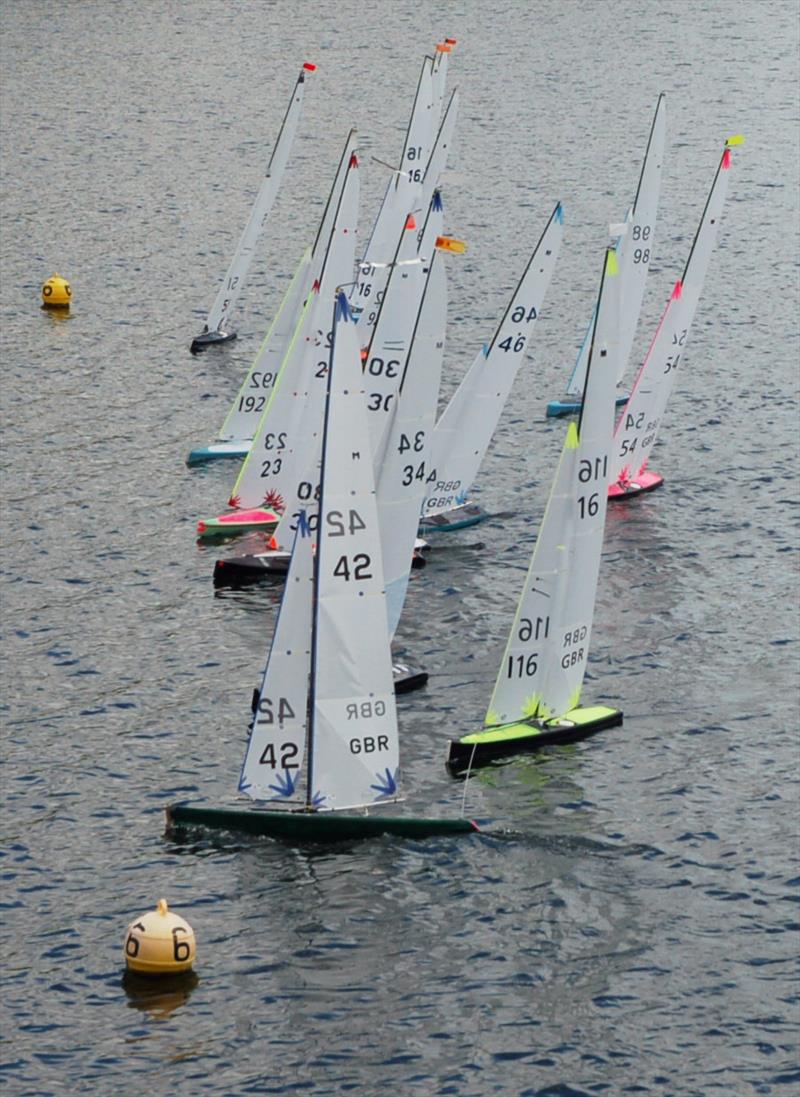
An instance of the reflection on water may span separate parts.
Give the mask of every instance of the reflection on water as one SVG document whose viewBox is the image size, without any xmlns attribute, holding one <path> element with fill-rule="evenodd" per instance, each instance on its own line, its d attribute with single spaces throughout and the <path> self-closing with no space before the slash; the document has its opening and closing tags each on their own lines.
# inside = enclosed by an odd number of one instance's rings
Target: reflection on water
<svg viewBox="0 0 800 1097">
<path fill-rule="evenodd" d="M 174 976 L 146 977 L 127 970 L 122 976 L 121 983 L 131 1008 L 147 1013 L 155 1020 L 164 1020 L 189 1001 L 192 993 L 199 983 L 199 976 L 193 970 Z"/>
</svg>

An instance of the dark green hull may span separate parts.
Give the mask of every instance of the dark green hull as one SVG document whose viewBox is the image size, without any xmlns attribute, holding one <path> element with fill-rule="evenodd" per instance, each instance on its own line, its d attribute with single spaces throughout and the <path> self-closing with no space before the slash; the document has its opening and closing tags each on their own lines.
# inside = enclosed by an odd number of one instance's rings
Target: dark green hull
<svg viewBox="0 0 800 1097">
<path fill-rule="evenodd" d="M 300 841 L 323 843 L 365 838 L 385 834 L 390 834 L 413 838 L 420 838 L 457 833 L 475 833 L 479 829 L 475 823 L 466 819 L 433 819 L 406 817 L 348 815 L 337 812 L 298 812 L 251 809 L 240 810 L 208 808 L 178 803 L 166 808 L 167 827 L 192 826 Z"/>
<path fill-rule="evenodd" d="M 588 737 L 602 730 L 623 724 L 623 715 L 621 711 L 604 706 L 579 707 L 554 720 L 537 720 L 527 723 L 522 721 L 490 728 L 449 741 L 446 764 L 451 773 L 461 773 L 490 763 L 494 760 L 536 750 L 545 746 L 572 743 Z"/>
</svg>

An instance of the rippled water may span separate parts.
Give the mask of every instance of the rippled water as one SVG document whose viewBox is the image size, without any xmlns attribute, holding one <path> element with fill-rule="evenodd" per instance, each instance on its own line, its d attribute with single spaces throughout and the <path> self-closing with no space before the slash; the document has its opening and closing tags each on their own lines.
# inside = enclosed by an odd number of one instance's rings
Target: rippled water
<svg viewBox="0 0 800 1097">
<path fill-rule="evenodd" d="M 797 602 L 798 11 L 793 1 L 567 3 L 247 3 L 2 5 L 3 631 L 3 1075 L 11 1093 L 149 1093 L 650 1094 L 787 1094 L 797 1086 L 798 709 Z M 449 391 L 492 326 L 556 199 L 564 201 L 568 232 L 529 364 L 516 386 L 475 496 L 499 518 L 456 537 L 413 580 L 400 640 L 432 673 L 428 688 L 400 702 L 409 810 L 458 813 L 465 786 L 450 781 L 441 763 L 446 736 L 481 721 L 565 427 L 543 420 L 545 402 L 559 393 L 592 306 L 606 227 L 630 203 L 657 92 L 667 92 L 668 140 L 657 247 L 636 350 L 640 353 L 686 256 L 724 139 L 740 131 L 726 210 L 681 381 L 652 464 L 667 477 L 664 489 L 610 513 L 586 698 L 620 704 L 625 726 L 584 743 L 483 772 L 465 788 L 468 814 L 491 821 L 491 836 L 417 843 L 388 838 L 330 850 L 220 839 L 181 846 L 164 839 L 162 807 L 173 798 L 230 799 L 238 775 L 250 693 L 262 663 L 280 592 L 275 586 L 213 595 L 210 573 L 217 551 L 196 548 L 193 522 L 222 505 L 232 481 L 230 464 L 188 471 L 187 450 L 212 438 L 320 211 L 348 126 L 361 130 L 366 222 L 386 180 L 371 159 L 398 156 L 423 52 L 445 34 L 458 38 L 448 85 L 461 87 L 462 108 L 446 196 L 449 229 L 468 240 L 468 255 L 450 262 Z M 239 343 L 195 359 L 188 353 L 241 226 L 300 63 L 319 64 L 265 253 L 239 314 Z M 138 999 L 121 986 L 123 929 L 162 894 L 191 921 L 199 938 L 198 983 Z M 68 320 L 39 311 L 40 284 L 56 269 L 71 280 L 75 302 Z"/>
</svg>

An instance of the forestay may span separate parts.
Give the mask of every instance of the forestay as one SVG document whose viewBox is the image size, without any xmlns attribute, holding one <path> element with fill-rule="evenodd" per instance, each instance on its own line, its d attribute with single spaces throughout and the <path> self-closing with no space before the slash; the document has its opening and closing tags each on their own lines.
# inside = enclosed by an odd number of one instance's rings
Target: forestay
<svg viewBox="0 0 800 1097">
<path fill-rule="evenodd" d="M 422 516 L 427 517 L 449 510 L 464 502 L 489 446 L 502 410 L 525 354 L 529 339 L 542 306 L 558 255 L 563 235 L 563 211 L 558 202 L 529 261 L 489 346 L 482 348 L 445 409 L 434 430 L 431 469 L 432 479 L 423 502 Z"/>
<path fill-rule="evenodd" d="M 636 488 L 636 479 L 644 473 L 679 366 L 684 357 L 690 329 L 703 286 L 716 239 L 727 190 L 731 157 L 730 146 L 741 143 L 741 137 L 729 139 L 722 154 L 694 241 L 681 279 L 677 281 L 635 382 L 629 400 L 617 422 L 610 466 L 610 483 L 623 489 Z"/>
<path fill-rule="evenodd" d="M 254 720 L 238 788 L 255 800 L 278 801 L 285 803 L 302 803 L 305 798 L 304 782 L 309 682 L 310 675 L 313 590 L 313 564 L 312 537 L 308 523 L 303 522 L 297 534 L 270 651 L 255 709 Z"/>
<path fill-rule="evenodd" d="M 307 63 L 300 72 L 261 186 L 225 277 L 207 318 L 205 330 L 209 332 L 222 332 L 242 289 L 254 255 L 257 242 L 279 189 L 298 126 L 302 105 L 306 73 L 314 70 L 316 66 Z"/>
<path fill-rule="evenodd" d="M 316 569 L 317 596 L 313 648 L 309 785 L 314 792 L 314 805 L 322 809 L 356 807 L 399 799 L 399 748 L 391 660 L 389 648 L 375 485 L 368 439 L 358 336 L 344 293 L 338 295 L 324 429 L 320 507 L 322 519 L 317 536 Z"/>
<path fill-rule="evenodd" d="M 619 353 L 617 384 L 621 381 L 626 368 L 636 331 L 653 250 L 665 143 L 665 97 L 663 93 L 659 96 L 649 136 L 634 203 L 623 225 L 617 247 L 620 284 Z M 569 395 L 578 396 L 583 392 L 590 344 L 589 336 L 594 324 L 593 316 L 566 390 Z"/>
<path fill-rule="evenodd" d="M 613 247 L 606 254 L 594 329 L 583 409 L 578 426 L 570 424 L 559 465 L 485 721 L 487 727 L 528 718 L 550 718 L 563 715 L 578 705 L 588 654 L 605 520 L 607 473 L 612 430 L 616 368 L 619 283 Z"/>
</svg>

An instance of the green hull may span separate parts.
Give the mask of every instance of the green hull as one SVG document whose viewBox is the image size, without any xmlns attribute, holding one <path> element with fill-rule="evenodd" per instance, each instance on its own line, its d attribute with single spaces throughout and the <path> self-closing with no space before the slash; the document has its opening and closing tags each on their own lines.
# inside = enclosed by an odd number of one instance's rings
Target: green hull
<svg viewBox="0 0 800 1097">
<path fill-rule="evenodd" d="M 433 819 L 406 817 L 347 815 L 336 812 L 303 812 L 223 809 L 207 808 L 185 804 L 173 804 L 166 808 L 167 827 L 193 826 L 301 841 L 324 843 L 363 838 L 386 834 L 417 838 L 456 833 L 475 833 L 479 829 L 475 823 L 466 819 Z"/>
<path fill-rule="evenodd" d="M 552 745 L 576 742 L 605 729 L 621 725 L 624 716 L 621 711 L 605 706 L 578 707 L 556 719 L 514 723 L 493 727 L 449 741 L 446 765 L 451 772 L 459 773 L 488 764 L 494 760 Z"/>
</svg>

